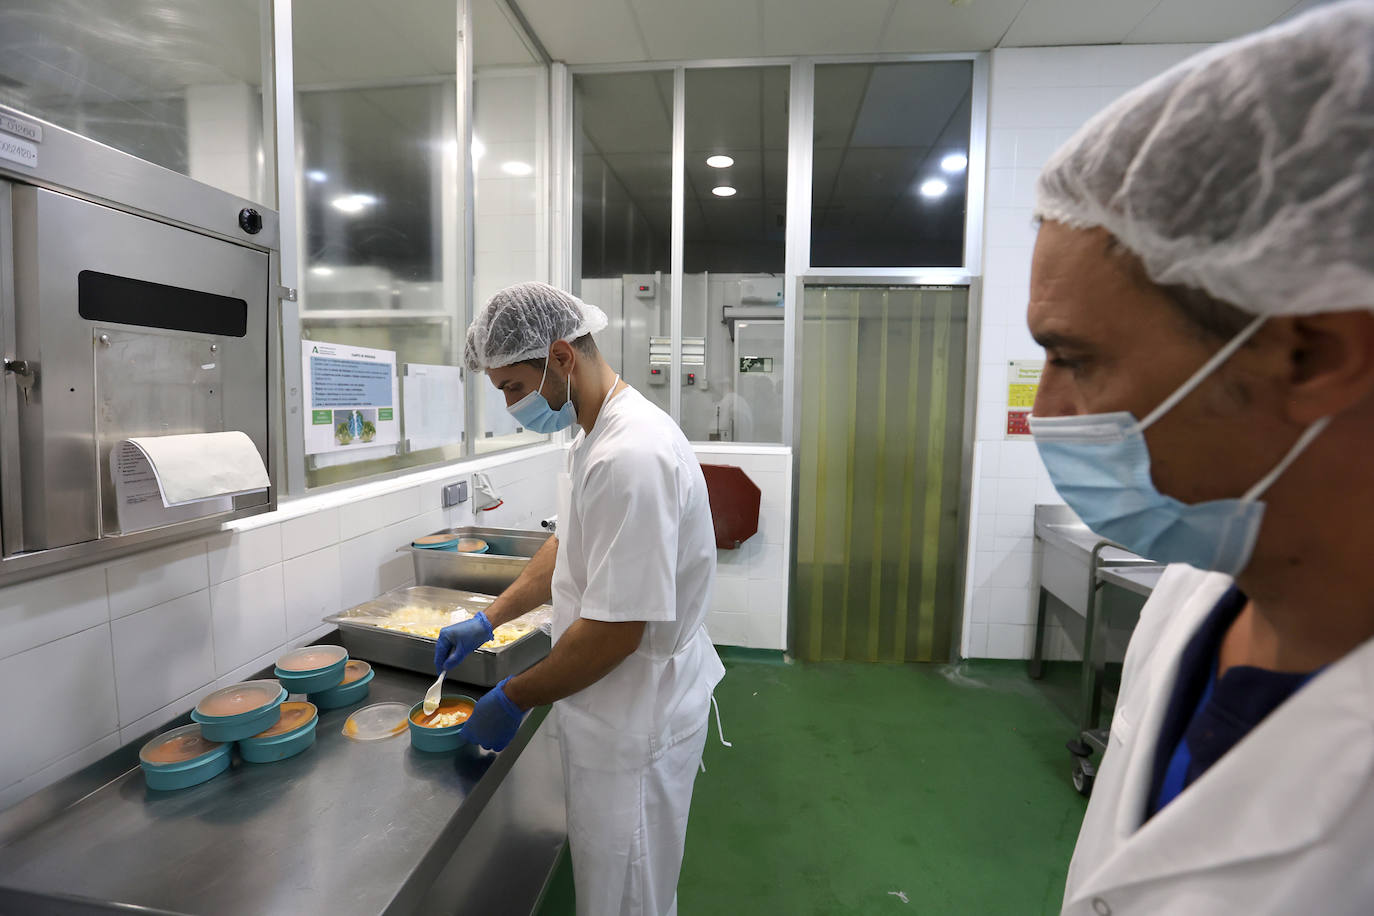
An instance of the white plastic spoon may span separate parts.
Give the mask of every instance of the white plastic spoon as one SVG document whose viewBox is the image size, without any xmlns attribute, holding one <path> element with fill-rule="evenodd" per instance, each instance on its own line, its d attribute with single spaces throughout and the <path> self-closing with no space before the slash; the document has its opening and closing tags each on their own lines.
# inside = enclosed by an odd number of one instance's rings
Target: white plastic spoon
<svg viewBox="0 0 1374 916">
<path fill-rule="evenodd" d="M 425 715 L 432 715 L 438 708 L 440 703 L 442 687 L 445 677 L 445 673 L 441 672 L 438 678 L 425 694 L 422 708 Z"/>
</svg>

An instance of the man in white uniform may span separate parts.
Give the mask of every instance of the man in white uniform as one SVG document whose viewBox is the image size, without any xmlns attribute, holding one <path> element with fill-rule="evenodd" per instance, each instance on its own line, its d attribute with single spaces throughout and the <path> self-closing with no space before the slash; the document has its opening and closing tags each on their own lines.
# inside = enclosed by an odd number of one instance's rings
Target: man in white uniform
<svg viewBox="0 0 1374 916">
<path fill-rule="evenodd" d="M 673 914 L 692 791 L 704 746 L 711 693 L 725 672 L 704 628 L 716 562 L 714 531 L 703 472 L 686 438 L 668 416 L 619 379 L 601 356 L 591 336 L 608 325 L 602 311 L 544 283 L 525 283 L 500 291 L 481 311 L 468 331 L 465 359 L 470 372 L 485 371 L 523 427 L 541 432 L 580 426 L 559 484 L 558 531 L 532 560 L 526 571 L 483 615 L 445 629 L 437 643 L 436 668 L 452 669 L 499 626 L 552 599 L 555 613 L 551 656 L 520 675 L 507 679 L 481 698 L 463 732 L 471 741 L 497 751 L 509 743 L 528 709 L 553 702 L 562 754 L 578 914 Z"/>
<path fill-rule="evenodd" d="M 1050 160 L 1037 187 L 1040 227 L 1032 267 L 1028 324 L 1048 356 L 1030 426 L 1058 492 L 1092 530 L 1155 560 L 1172 563 L 1144 609 L 1128 650 L 1109 741 L 1067 879 L 1065 914 L 1374 913 L 1374 309 L 1374 3 L 1339 4 L 1191 59 L 1108 107 Z"/>
</svg>

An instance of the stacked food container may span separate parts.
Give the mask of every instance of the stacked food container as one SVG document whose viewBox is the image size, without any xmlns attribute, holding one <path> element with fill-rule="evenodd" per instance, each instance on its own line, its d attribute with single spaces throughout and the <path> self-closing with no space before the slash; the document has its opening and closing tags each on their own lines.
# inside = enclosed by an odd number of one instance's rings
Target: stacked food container
<svg viewBox="0 0 1374 916">
<path fill-rule="evenodd" d="M 319 709 L 336 709 L 365 700 L 373 673 L 368 663 L 349 659 L 344 647 L 333 645 L 310 645 L 288 652 L 279 658 L 274 672 L 277 679 L 250 680 L 223 688 L 204 696 L 191 713 L 192 722 L 151 739 L 139 752 L 148 788 L 158 790 L 183 789 L 202 783 L 229 769 L 235 745 L 243 762 L 263 764 L 285 760 L 303 752 L 314 744 Z M 288 701 L 289 694 L 307 694 L 310 701 Z"/>
</svg>

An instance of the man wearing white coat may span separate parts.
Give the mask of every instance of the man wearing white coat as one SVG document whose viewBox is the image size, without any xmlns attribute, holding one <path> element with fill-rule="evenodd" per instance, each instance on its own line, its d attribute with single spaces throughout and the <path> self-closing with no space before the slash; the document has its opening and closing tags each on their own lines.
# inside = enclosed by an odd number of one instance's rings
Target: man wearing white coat
<svg viewBox="0 0 1374 916">
<path fill-rule="evenodd" d="M 704 477 L 691 447 L 673 420 L 622 381 L 601 357 L 591 335 L 608 325 L 600 310 L 544 283 L 523 283 L 501 291 L 480 311 L 468 331 L 465 358 L 469 371 L 485 371 L 522 427 L 544 434 L 579 425 L 569 456 L 569 473 L 559 476 L 558 537 L 549 539 L 521 576 L 484 614 L 442 630 L 436 649 L 436 667 L 447 670 L 492 636 L 492 629 L 552 599 L 554 648 L 548 658 L 482 696 L 463 730 L 467 739 L 497 751 L 511 741 L 527 709 L 552 702 L 562 753 L 569 832 L 578 914 L 673 914 L 693 785 L 703 752 L 711 693 L 725 671 L 703 627 L 716 564 L 714 531 Z"/>
<path fill-rule="evenodd" d="M 1143 611 L 1127 653 L 1111 733 L 1068 876 L 1063 908 L 1066 914 L 1374 913 L 1374 383 L 1374 3 L 1335 5 L 1189 60 L 1108 107 L 1053 157 L 1040 178 L 1028 321 L 1047 358 L 1031 428 L 1060 495 L 1098 533 L 1170 566 Z"/>
</svg>

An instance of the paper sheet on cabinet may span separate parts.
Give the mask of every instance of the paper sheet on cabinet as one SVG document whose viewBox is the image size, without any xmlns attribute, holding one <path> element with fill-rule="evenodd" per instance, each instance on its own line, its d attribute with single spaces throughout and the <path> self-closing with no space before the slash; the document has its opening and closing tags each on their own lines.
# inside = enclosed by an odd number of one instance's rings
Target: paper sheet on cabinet
<svg viewBox="0 0 1374 916">
<path fill-rule="evenodd" d="M 111 462 L 121 531 L 126 533 L 231 511 L 234 496 L 266 489 L 271 484 L 263 461 L 251 439 L 243 432 L 230 432 L 135 438 L 121 441 L 112 449 Z"/>
</svg>

